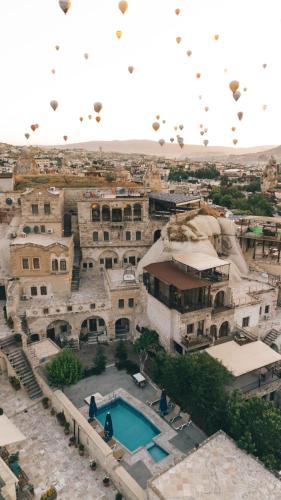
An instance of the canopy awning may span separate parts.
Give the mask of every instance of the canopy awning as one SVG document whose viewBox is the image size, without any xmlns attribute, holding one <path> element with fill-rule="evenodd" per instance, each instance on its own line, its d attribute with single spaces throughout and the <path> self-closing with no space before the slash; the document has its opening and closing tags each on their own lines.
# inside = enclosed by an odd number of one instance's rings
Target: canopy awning
<svg viewBox="0 0 281 500">
<path fill-rule="evenodd" d="M 173 260 L 180 263 L 197 270 L 202 271 L 223 266 L 231 264 L 230 263 L 217 257 L 202 253 L 198 252 L 194 253 L 178 254 L 173 255 Z"/>
<path fill-rule="evenodd" d="M 0 446 L 4 446 L 25 440 L 26 438 L 22 433 L 12 422 L 6 415 L 1 415 L 0 418 Z"/>
<path fill-rule="evenodd" d="M 197 278 L 181 270 L 171 261 L 165 261 L 161 262 L 150 264 L 144 268 L 144 272 L 147 272 L 166 284 L 175 286 L 178 289 L 182 291 L 192 289 L 206 287 L 211 285 L 207 280 L 203 279 Z"/>
</svg>

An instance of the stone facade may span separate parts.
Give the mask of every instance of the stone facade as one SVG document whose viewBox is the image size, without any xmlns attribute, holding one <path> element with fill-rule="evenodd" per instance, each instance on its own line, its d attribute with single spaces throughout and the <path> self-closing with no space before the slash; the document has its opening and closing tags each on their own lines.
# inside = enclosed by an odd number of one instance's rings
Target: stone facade
<svg viewBox="0 0 281 500">
<path fill-rule="evenodd" d="M 29 230 L 29 232 L 48 234 L 52 234 L 57 237 L 62 237 L 62 228 L 64 209 L 64 195 L 63 191 L 54 188 L 50 188 L 47 190 L 30 190 L 27 192 L 22 194 L 21 199 L 22 230 Z"/>
</svg>

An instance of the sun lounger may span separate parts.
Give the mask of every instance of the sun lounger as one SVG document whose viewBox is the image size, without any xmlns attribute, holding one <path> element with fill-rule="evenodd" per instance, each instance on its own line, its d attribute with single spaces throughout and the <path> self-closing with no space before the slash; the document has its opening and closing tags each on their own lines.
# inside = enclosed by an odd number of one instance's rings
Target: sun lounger
<svg viewBox="0 0 281 500">
<path fill-rule="evenodd" d="M 119 448 L 114 451 L 113 450 L 113 455 L 115 459 L 119 462 L 121 461 L 125 453 L 125 450 L 121 448 Z"/>
<path fill-rule="evenodd" d="M 180 407 L 177 405 L 175 405 L 175 406 L 168 414 L 164 416 L 164 418 L 167 422 L 171 423 L 180 416 Z"/>
<path fill-rule="evenodd" d="M 175 420 L 172 424 L 173 429 L 177 431 L 179 431 L 183 429 L 185 427 L 191 424 L 192 423 L 191 419 L 189 415 L 184 415 L 186 416 L 180 417 L 181 418 Z"/>
<path fill-rule="evenodd" d="M 157 393 L 148 400 L 146 400 L 146 404 L 149 406 L 152 406 L 160 402 L 161 394 L 161 392 L 159 392 Z"/>
</svg>

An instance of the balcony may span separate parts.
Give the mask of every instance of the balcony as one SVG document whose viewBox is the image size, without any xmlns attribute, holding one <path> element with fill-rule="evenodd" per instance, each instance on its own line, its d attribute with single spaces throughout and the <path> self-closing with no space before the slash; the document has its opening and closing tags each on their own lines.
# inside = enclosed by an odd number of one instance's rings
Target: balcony
<svg viewBox="0 0 281 500">
<path fill-rule="evenodd" d="M 155 292 L 152 287 L 148 286 L 147 289 L 148 293 L 165 305 L 170 309 L 174 309 L 183 314 L 189 313 L 195 311 L 211 307 L 211 303 L 208 299 L 195 303 L 191 303 L 182 305 L 182 304 L 176 301 L 173 297 L 169 297 L 159 292 Z"/>
<path fill-rule="evenodd" d="M 229 390 L 240 390 L 245 398 L 252 396 L 254 393 L 262 395 L 271 392 L 275 390 L 280 389 L 281 385 L 281 381 L 280 374 L 274 369 L 261 368 L 263 370 L 247 373 L 236 378 L 232 384 L 226 388 Z"/>
</svg>

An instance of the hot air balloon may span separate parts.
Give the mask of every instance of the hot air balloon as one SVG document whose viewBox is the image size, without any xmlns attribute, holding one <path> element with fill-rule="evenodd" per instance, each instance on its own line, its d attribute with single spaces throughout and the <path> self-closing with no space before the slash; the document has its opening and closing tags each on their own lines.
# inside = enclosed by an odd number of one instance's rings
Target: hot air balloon
<svg viewBox="0 0 281 500">
<path fill-rule="evenodd" d="M 243 91 L 246 92 L 247 90 L 247 88 L 243 88 Z"/>
<path fill-rule="evenodd" d="M 231 130 L 233 132 L 237 131 L 236 130 L 236 127 L 232 127 Z"/>
<path fill-rule="evenodd" d="M 89 57 L 89 54 L 88 53 L 84 53 L 84 57 L 87 61 Z"/>
<path fill-rule="evenodd" d="M 232 141 L 235 146 L 238 142 L 238 140 L 237 139 L 233 139 L 233 141 Z"/>
<path fill-rule="evenodd" d="M 175 14 L 178 16 L 180 13 L 180 9 L 178 8 L 176 9 L 175 10 Z"/>
<path fill-rule="evenodd" d="M 207 105 L 204 109 L 205 109 L 205 112 L 208 112 L 209 108 Z"/>
<path fill-rule="evenodd" d="M 204 133 L 207 133 L 208 132 L 208 128 L 204 128 Z"/>
<path fill-rule="evenodd" d="M 160 115 L 158 115 L 160 114 L 156 115 L 156 119 L 159 120 L 160 119 Z"/>
<path fill-rule="evenodd" d="M 165 124 L 166 122 L 166 120 L 162 120 L 162 123 Z"/>
<path fill-rule="evenodd" d="M 233 93 L 233 97 L 235 101 L 238 101 L 241 96 L 241 92 L 237 91 Z"/>
<path fill-rule="evenodd" d="M 183 130 L 184 126 L 183 124 L 180 124 L 179 127 L 180 130 Z"/>
<path fill-rule="evenodd" d="M 200 79 L 201 75 L 201 73 L 196 73 L 196 78 L 199 79 Z"/>
<path fill-rule="evenodd" d="M 214 39 L 216 42 L 219 38 L 219 35 L 217 34 L 215 36 L 214 34 Z"/>
<path fill-rule="evenodd" d="M 192 55 L 192 51 L 190 50 L 189 50 L 186 52 L 188 57 L 190 57 Z"/>
<path fill-rule="evenodd" d="M 200 124 L 199 127 L 202 128 L 203 128 L 203 124 Z"/>
<path fill-rule="evenodd" d="M 172 143 L 174 142 L 174 138 L 172 136 L 170 139 L 171 144 Z"/>
<path fill-rule="evenodd" d="M 181 37 L 176 37 L 176 42 L 179 44 L 181 41 Z"/>
<path fill-rule="evenodd" d="M 201 132 L 200 130 L 200 135 L 203 136 L 205 132 L 202 130 Z"/>
<path fill-rule="evenodd" d="M 133 66 L 129 66 L 128 69 L 129 73 L 132 74 L 134 70 L 134 67 Z"/>
<path fill-rule="evenodd" d="M 176 126 L 174 126 L 174 130 L 177 131 L 178 127 Z"/>
<path fill-rule="evenodd" d="M 203 142 L 204 146 L 207 147 L 209 142 L 206 138 Z"/>
<path fill-rule="evenodd" d="M 234 93 L 238 90 L 239 86 L 240 85 L 238 81 L 234 80 L 230 82 L 229 86 L 232 92 Z"/>
<path fill-rule="evenodd" d="M 266 62 L 264 65 L 263 63 L 263 65 L 264 70 L 267 66 Z"/>
<path fill-rule="evenodd" d="M 63 138 L 65 142 L 68 140 L 68 136 L 66 135 L 64 135 Z"/>
<path fill-rule="evenodd" d="M 28 140 L 30 136 L 30 134 L 29 133 L 25 133 L 25 138 Z"/>
<path fill-rule="evenodd" d="M 184 147 L 184 143 L 183 142 L 179 142 L 179 145 L 181 149 Z"/>
<path fill-rule="evenodd" d="M 59 5 L 62 10 L 66 15 L 71 6 L 71 0 L 59 0 Z"/>
<path fill-rule="evenodd" d="M 127 12 L 128 6 L 128 2 L 126 1 L 120 1 L 118 7 L 119 5 L 119 8 L 123 15 L 124 13 L 125 15 L 126 10 Z"/>
<path fill-rule="evenodd" d="M 50 105 L 55 112 L 58 106 L 58 102 L 56 100 L 52 100 L 50 103 Z"/>
<path fill-rule="evenodd" d="M 99 123 L 101 121 L 101 117 L 99 116 L 98 116 L 95 118 L 97 123 Z"/>
<path fill-rule="evenodd" d="M 56 72 L 55 69 L 53 69 L 51 70 L 52 74 L 56 74 L 54 73 Z"/>
<path fill-rule="evenodd" d="M 60 48 L 60 46 L 56 45 L 55 48 L 58 52 Z"/>
<path fill-rule="evenodd" d="M 243 112 L 238 112 L 237 115 L 239 120 L 241 121 L 243 117 Z"/>
<path fill-rule="evenodd" d="M 158 122 L 154 122 L 152 125 L 152 129 L 153 127 L 154 131 L 158 131 L 159 127 L 160 129 L 160 124 Z"/>
<path fill-rule="evenodd" d="M 31 128 L 34 133 L 35 131 L 38 127 L 37 124 L 33 124 L 32 123 Z"/>
<path fill-rule="evenodd" d="M 94 105 L 94 110 L 97 114 L 98 113 L 101 111 L 102 107 L 102 103 L 100 102 L 95 102 Z"/>
<path fill-rule="evenodd" d="M 118 30 L 116 32 L 116 36 L 119 40 L 122 36 L 122 31 Z"/>
<path fill-rule="evenodd" d="M 161 147 L 165 144 L 165 140 L 164 139 L 160 139 L 159 142 L 159 143 Z"/>
<path fill-rule="evenodd" d="M 88 119 L 91 120 L 92 119 L 92 115 L 90 115 L 92 114 L 88 115 Z"/>
<path fill-rule="evenodd" d="M 224 70 L 224 73 L 227 73 L 228 69 L 226 67 Z"/>
<path fill-rule="evenodd" d="M 79 119 L 82 124 L 84 118 L 82 117 L 79 118 Z"/>
<path fill-rule="evenodd" d="M 262 107 L 262 108 L 264 112 L 267 108 L 267 105 L 264 104 Z"/>
</svg>

